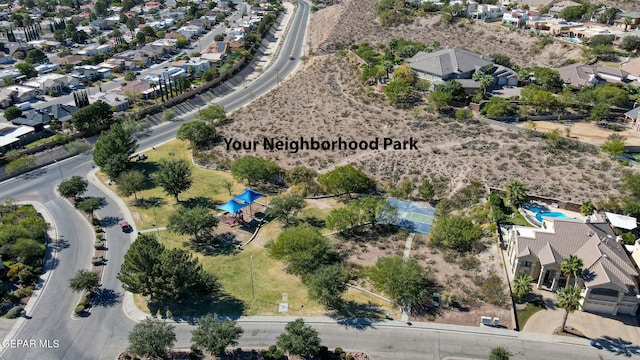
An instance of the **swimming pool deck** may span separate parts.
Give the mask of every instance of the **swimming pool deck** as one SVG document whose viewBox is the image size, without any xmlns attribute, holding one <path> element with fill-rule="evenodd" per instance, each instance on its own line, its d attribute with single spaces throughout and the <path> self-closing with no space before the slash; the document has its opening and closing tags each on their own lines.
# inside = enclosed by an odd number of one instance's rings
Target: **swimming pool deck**
<svg viewBox="0 0 640 360">
<path fill-rule="evenodd" d="M 542 212 L 554 212 L 561 213 L 567 216 L 568 219 L 573 219 L 581 221 L 585 221 L 585 216 L 578 212 L 571 211 L 551 206 L 545 203 L 537 201 L 531 201 L 526 204 L 531 204 L 539 208 L 546 209 Z M 538 221 L 536 217 L 537 213 L 531 210 L 526 206 L 518 208 L 519 211 L 525 218 L 529 223 L 536 227 L 543 227 L 543 222 Z M 553 218 L 548 219 L 552 220 Z M 543 219 L 544 222 L 544 216 Z"/>
</svg>

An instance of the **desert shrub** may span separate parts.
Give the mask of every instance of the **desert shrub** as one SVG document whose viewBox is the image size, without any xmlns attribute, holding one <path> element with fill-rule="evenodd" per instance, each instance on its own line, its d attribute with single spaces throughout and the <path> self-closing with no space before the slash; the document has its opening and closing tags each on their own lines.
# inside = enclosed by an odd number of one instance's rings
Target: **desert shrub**
<svg viewBox="0 0 640 360">
<path fill-rule="evenodd" d="M 95 218 L 91 220 L 93 226 L 99 226 L 100 224 L 100 220 Z"/>
<path fill-rule="evenodd" d="M 14 319 L 18 317 L 22 311 L 23 310 L 22 306 L 15 306 L 9 310 L 6 314 L 5 317 L 9 319 Z"/>
<path fill-rule="evenodd" d="M 75 307 L 74 312 L 77 316 L 78 315 L 84 312 L 85 308 L 84 306 L 80 305 L 79 305 Z"/>
<path fill-rule="evenodd" d="M 21 263 L 16 263 L 18 264 L 11 265 L 6 275 L 10 280 L 14 282 L 18 280 L 18 275 L 21 270 L 25 267 L 25 265 Z"/>
<path fill-rule="evenodd" d="M 33 289 L 30 287 L 24 287 L 15 291 L 16 296 L 20 298 L 31 296 L 33 292 Z"/>
<path fill-rule="evenodd" d="M 485 279 L 481 283 L 480 288 L 481 286 L 482 297 L 485 301 L 495 306 L 502 306 L 507 302 L 508 297 L 504 290 L 504 285 L 502 281 L 499 276 L 495 274 L 491 274 Z"/>
<path fill-rule="evenodd" d="M 480 265 L 480 262 L 476 256 L 470 255 L 468 255 L 460 259 L 460 268 L 465 271 L 478 270 Z"/>
</svg>

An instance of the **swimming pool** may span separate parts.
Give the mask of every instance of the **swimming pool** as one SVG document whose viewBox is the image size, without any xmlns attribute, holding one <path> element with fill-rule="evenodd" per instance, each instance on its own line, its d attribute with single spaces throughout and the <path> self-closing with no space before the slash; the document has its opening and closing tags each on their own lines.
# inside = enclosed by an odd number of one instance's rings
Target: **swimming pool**
<svg viewBox="0 0 640 360">
<path fill-rule="evenodd" d="M 562 213 L 558 212 L 537 212 L 536 215 L 536 219 L 541 222 L 543 221 L 543 217 L 557 218 L 560 219 L 566 219 L 570 218 L 566 215 Z"/>
</svg>

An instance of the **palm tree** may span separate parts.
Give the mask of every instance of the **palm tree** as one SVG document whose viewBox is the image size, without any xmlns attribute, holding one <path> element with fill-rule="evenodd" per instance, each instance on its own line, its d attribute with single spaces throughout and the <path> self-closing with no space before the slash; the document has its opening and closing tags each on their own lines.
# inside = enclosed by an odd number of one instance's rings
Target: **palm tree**
<svg viewBox="0 0 640 360">
<path fill-rule="evenodd" d="M 517 207 L 526 201 L 528 197 L 526 188 L 524 184 L 519 181 L 511 181 L 513 182 L 507 183 L 506 187 L 507 197 L 511 204 Z"/>
<path fill-rule="evenodd" d="M 628 26 L 632 24 L 632 19 L 628 16 L 623 19 L 623 23 L 625 27 L 624 28 L 624 32 L 627 32 L 628 28 Z"/>
<path fill-rule="evenodd" d="M 580 306 L 580 300 L 583 299 L 579 289 L 572 287 L 566 287 L 557 292 L 558 299 L 557 306 L 564 309 L 565 311 L 561 328 L 561 331 L 564 333 L 569 313 L 579 310 Z"/>
<path fill-rule="evenodd" d="M 578 274 L 582 272 L 583 266 L 583 261 L 575 255 L 570 255 L 568 258 L 564 259 L 560 266 L 561 271 L 567 278 L 566 287 L 570 286 L 569 285 L 570 279 L 572 275 L 576 279 L 574 287 L 577 287 L 578 283 L 577 282 L 577 278 Z"/>
<path fill-rule="evenodd" d="M 519 274 L 514 280 L 514 294 L 518 302 L 522 301 L 522 299 L 530 293 L 532 289 L 532 284 L 530 283 L 534 280 L 527 274 Z"/>
</svg>

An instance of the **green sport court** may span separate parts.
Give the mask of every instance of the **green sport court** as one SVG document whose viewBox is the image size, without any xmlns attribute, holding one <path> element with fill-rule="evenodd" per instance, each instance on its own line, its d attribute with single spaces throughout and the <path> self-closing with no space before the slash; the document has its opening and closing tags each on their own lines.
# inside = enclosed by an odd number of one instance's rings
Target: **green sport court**
<svg viewBox="0 0 640 360">
<path fill-rule="evenodd" d="M 415 232 L 424 234 L 428 234 L 434 219 L 435 209 L 427 204 L 421 204 L 399 200 L 394 198 L 389 198 L 388 202 L 393 205 L 398 209 L 398 217 L 393 222 L 394 225 L 412 232 Z"/>
</svg>

